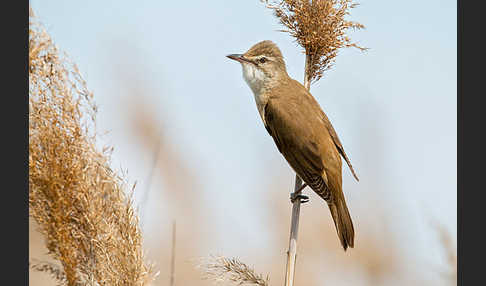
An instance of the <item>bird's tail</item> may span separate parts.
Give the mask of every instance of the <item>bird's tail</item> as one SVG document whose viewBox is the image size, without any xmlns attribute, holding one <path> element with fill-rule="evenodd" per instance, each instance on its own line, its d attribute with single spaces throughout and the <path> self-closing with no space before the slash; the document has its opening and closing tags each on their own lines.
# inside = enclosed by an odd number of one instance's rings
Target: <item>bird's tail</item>
<svg viewBox="0 0 486 286">
<path fill-rule="evenodd" d="M 328 203 L 329 208 L 337 231 L 338 236 L 345 251 L 349 247 L 354 248 L 354 229 L 352 221 L 344 197 L 338 196 L 333 201 Z"/>
</svg>

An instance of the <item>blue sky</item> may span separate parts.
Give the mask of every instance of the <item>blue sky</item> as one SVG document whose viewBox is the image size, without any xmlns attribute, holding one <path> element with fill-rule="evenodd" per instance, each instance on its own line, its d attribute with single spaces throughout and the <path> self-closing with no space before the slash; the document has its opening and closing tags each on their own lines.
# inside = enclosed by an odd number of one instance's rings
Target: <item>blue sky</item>
<svg viewBox="0 0 486 286">
<path fill-rule="evenodd" d="M 270 12 L 258 1 L 89 1 L 31 0 L 31 6 L 56 42 L 78 64 L 99 106 L 98 129 L 111 131 L 103 137 L 103 143 L 115 145 L 113 165 L 128 170 L 128 178 L 143 188 L 151 165 L 152 155 L 142 150 L 127 127 L 127 121 L 124 117 L 127 92 L 120 84 L 120 77 L 132 80 L 148 91 L 145 96 L 164 124 L 164 130 L 179 149 L 181 156 L 200 172 L 204 199 L 219 208 L 231 203 L 232 212 L 228 212 L 225 217 L 212 216 L 217 226 L 228 229 L 238 225 L 243 230 L 255 227 L 264 234 L 265 228 L 258 223 L 263 213 L 252 203 L 266 184 L 268 170 L 277 170 L 288 177 L 289 190 L 293 183 L 293 175 L 260 122 L 251 91 L 243 80 L 240 65 L 224 57 L 231 53 L 242 53 L 258 41 L 270 39 L 281 48 L 291 76 L 301 82 L 303 77 L 304 56 L 290 35 L 275 31 L 281 28 Z M 387 219 L 398 222 L 393 225 L 408 244 L 404 249 L 417 250 L 422 261 L 439 261 L 440 250 L 430 246 L 437 240 L 430 230 L 429 217 L 443 223 L 454 237 L 457 233 L 456 202 L 456 107 L 456 1 L 436 1 L 360 1 L 361 5 L 351 11 L 351 19 L 365 25 L 367 29 L 350 34 L 353 39 L 369 49 L 366 53 L 350 48 L 339 53 L 335 67 L 310 89 L 331 120 L 360 178 L 360 183 L 354 181 L 347 167 L 343 166 L 344 189 L 352 212 L 364 212 L 376 204 L 385 205 Z M 146 216 L 146 232 L 153 231 L 158 223 L 157 206 L 149 204 Z M 267 243 L 263 240 L 250 243 L 252 248 Z M 242 230 L 241 239 L 250 239 L 252 235 Z M 281 200 L 288 200 L 287 190 L 282 190 Z"/>
</svg>

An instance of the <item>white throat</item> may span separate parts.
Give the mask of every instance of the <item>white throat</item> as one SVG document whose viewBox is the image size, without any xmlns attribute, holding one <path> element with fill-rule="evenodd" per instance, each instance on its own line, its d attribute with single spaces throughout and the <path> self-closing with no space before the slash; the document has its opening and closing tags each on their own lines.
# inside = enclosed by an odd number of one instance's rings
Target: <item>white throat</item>
<svg viewBox="0 0 486 286">
<path fill-rule="evenodd" d="M 265 75 L 260 69 L 256 68 L 253 64 L 248 63 L 244 63 L 242 64 L 243 76 L 246 82 L 252 90 L 256 97 L 257 94 L 263 93 L 264 82 L 265 80 Z"/>
<path fill-rule="evenodd" d="M 246 82 L 253 92 L 256 104 L 261 117 L 263 121 L 265 121 L 264 116 L 264 111 L 263 109 L 268 99 L 265 92 L 265 83 L 266 75 L 260 69 L 256 68 L 253 64 L 247 63 L 242 63 L 243 76 Z"/>
</svg>

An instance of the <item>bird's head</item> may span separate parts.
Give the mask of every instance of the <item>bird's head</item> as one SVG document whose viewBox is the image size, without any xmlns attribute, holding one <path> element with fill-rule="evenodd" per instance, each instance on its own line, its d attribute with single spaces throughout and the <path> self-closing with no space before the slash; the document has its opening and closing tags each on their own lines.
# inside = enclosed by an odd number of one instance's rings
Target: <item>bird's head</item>
<svg viewBox="0 0 486 286">
<path fill-rule="evenodd" d="M 261 92 L 261 89 L 268 85 L 272 85 L 282 78 L 288 76 L 287 73 L 285 63 L 281 52 L 277 45 L 271 41 L 267 40 L 258 43 L 251 47 L 248 51 L 243 54 L 233 54 L 226 56 L 229 58 L 237 61 L 241 63 L 243 71 L 243 77 L 247 83 L 254 92 Z"/>
</svg>

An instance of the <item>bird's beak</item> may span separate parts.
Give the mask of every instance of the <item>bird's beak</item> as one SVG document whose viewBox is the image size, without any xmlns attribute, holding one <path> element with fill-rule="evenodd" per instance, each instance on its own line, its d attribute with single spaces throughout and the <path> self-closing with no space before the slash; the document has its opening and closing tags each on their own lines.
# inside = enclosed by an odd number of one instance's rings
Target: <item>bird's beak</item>
<svg viewBox="0 0 486 286">
<path fill-rule="evenodd" d="M 243 54 L 232 54 L 225 56 L 233 60 L 235 60 L 241 63 L 246 62 L 252 63 L 251 62 L 251 61 L 245 58 Z"/>
</svg>

